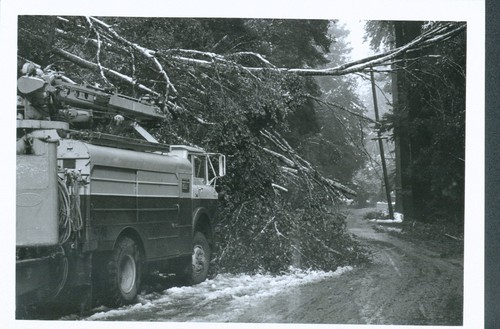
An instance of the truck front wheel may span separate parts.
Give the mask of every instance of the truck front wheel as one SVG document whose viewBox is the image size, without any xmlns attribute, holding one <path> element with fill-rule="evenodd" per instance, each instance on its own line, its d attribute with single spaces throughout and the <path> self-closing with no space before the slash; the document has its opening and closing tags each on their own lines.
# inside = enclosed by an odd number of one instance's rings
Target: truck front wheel
<svg viewBox="0 0 500 329">
<path fill-rule="evenodd" d="M 107 267 L 108 273 L 109 301 L 114 305 L 118 305 L 129 304 L 135 300 L 139 291 L 140 287 L 142 265 L 141 252 L 134 240 L 125 236 L 117 242 Z"/>
<path fill-rule="evenodd" d="M 190 279 L 190 284 L 197 284 L 203 282 L 207 278 L 211 256 L 211 252 L 210 247 L 206 238 L 202 232 L 196 232 L 193 239 L 193 249 Z"/>
</svg>

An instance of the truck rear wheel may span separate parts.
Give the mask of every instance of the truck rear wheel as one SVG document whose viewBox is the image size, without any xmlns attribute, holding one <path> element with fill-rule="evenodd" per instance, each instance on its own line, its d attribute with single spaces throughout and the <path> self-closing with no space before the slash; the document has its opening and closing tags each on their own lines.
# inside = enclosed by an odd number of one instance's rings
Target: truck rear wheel
<svg viewBox="0 0 500 329">
<path fill-rule="evenodd" d="M 108 278 L 109 300 L 112 305 L 119 305 L 128 304 L 134 301 L 136 298 L 140 288 L 142 266 L 141 251 L 133 239 L 127 237 L 123 237 L 117 242 L 110 259 L 107 267 L 108 273 L 107 272 Z"/>
<path fill-rule="evenodd" d="M 196 232 L 193 239 L 193 249 L 192 260 L 189 279 L 191 284 L 197 284 L 203 282 L 207 278 L 211 256 L 211 252 L 210 247 L 206 238 L 204 234 L 200 232 Z"/>
</svg>

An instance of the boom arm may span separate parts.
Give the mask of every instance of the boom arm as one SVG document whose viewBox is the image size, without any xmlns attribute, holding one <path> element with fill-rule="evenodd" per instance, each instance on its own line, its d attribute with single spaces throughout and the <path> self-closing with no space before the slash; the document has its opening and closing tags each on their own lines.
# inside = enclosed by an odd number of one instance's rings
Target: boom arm
<svg viewBox="0 0 500 329">
<path fill-rule="evenodd" d="M 139 99 L 132 98 L 115 92 L 88 85 L 80 85 L 64 81 L 60 73 L 52 71 L 46 72 L 32 69 L 26 64 L 22 71 L 27 74 L 18 79 L 18 92 L 28 101 L 18 107 L 24 108 L 24 112 L 19 113 L 23 119 L 46 119 L 64 121 L 72 123 L 82 123 L 104 119 L 109 119 L 118 114 L 135 122 L 148 124 L 157 123 L 166 117 L 163 108 L 163 100 L 159 98 L 152 98 L 146 97 Z"/>
</svg>

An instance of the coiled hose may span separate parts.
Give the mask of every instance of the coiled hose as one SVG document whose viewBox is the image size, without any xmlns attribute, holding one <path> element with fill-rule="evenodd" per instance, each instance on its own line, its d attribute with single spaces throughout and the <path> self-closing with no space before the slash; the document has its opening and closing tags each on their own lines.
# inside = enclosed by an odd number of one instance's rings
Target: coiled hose
<svg viewBox="0 0 500 329">
<path fill-rule="evenodd" d="M 83 227 L 83 219 L 81 213 L 79 192 L 80 188 L 79 180 L 74 174 L 66 173 L 63 179 L 58 175 L 59 216 L 59 243 L 63 244 L 69 240 L 73 232 L 79 232 Z"/>
</svg>

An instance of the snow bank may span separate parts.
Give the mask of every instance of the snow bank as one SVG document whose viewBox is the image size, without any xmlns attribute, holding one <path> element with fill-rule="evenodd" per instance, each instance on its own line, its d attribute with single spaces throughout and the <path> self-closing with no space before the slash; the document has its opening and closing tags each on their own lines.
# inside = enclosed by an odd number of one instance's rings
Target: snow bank
<svg viewBox="0 0 500 329">
<path fill-rule="evenodd" d="M 335 271 L 326 272 L 322 271 L 307 271 L 290 268 L 289 272 L 282 275 L 275 276 L 267 274 L 248 275 L 244 274 L 233 275 L 229 274 L 222 274 L 211 280 L 206 281 L 195 286 L 175 287 L 168 289 L 160 293 L 142 294 L 138 297 L 139 303 L 111 310 L 95 309 L 96 313 L 84 320 L 113 320 L 137 318 L 134 314 L 140 313 L 140 320 L 181 321 L 223 321 L 235 316 L 240 311 L 264 298 L 275 295 L 292 287 L 320 281 L 328 278 L 337 277 L 353 268 L 348 266 L 339 268 Z M 209 310 L 215 307 L 223 309 L 223 315 L 219 312 L 215 314 Z"/>
</svg>

